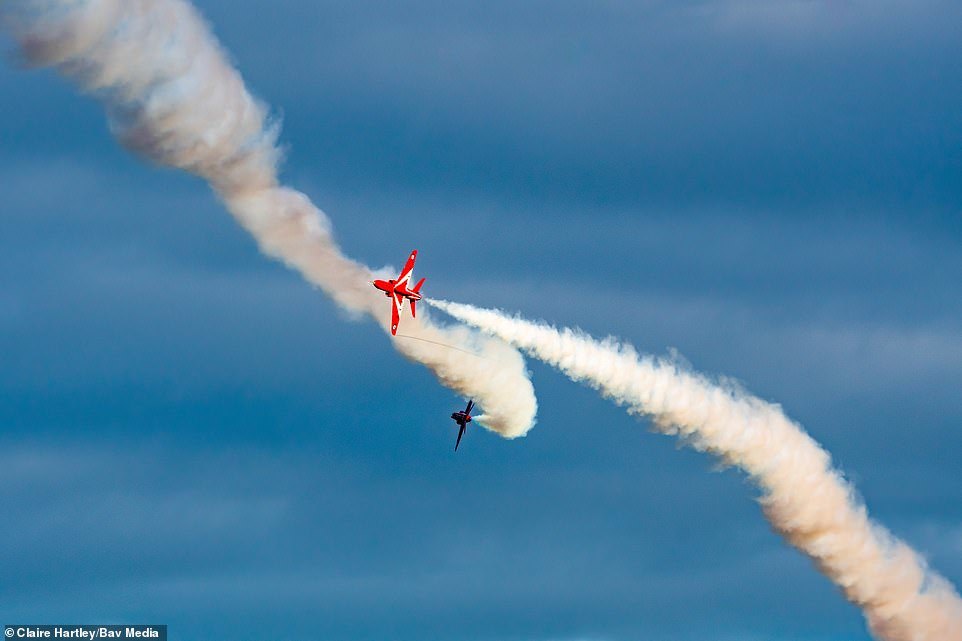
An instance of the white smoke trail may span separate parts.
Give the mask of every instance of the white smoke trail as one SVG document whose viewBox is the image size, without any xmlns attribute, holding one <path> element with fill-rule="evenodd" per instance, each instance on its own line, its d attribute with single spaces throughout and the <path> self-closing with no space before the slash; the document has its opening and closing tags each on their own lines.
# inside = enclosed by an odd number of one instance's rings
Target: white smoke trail
<svg viewBox="0 0 962 641">
<path fill-rule="evenodd" d="M 255 236 L 264 253 L 279 258 L 348 309 L 369 314 L 388 330 L 391 304 L 371 286 L 372 270 L 343 256 L 334 240 L 328 219 L 303 194 L 278 185 L 277 168 L 280 155 L 276 143 L 277 129 L 269 124 L 264 106 L 255 100 L 196 10 L 185 0 L 0 0 L 0 19 L 17 40 L 26 59 L 33 64 L 53 66 L 105 103 L 113 132 L 124 145 L 158 163 L 186 170 L 206 179 L 239 222 Z M 485 425 L 507 437 L 522 436 L 533 424 L 538 405 L 520 353 L 502 342 L 479 335 L 466 328 L 442 328 L 432 325 L 424 312 L 417 320 L 405 317 L 401 330 L 423 341 L 396 341 L 394 346 L 406 356 L 428 366 L 445 385 L 476 400 L 485 410 Z M 484 358 L 470 358 L 444 344 L 479 353 Z M 411 248 L 399 248 L 401 256 Z"/>
<path fill-rule="evenodd" d="M 561 330 L 472 306 L 434 300 L 431 304 L 465 322 L 519 347 L 530 355 L 559 368 L 574 380 L 586 383 L 635 413 L 651 416 L 660 432 L 680 435 L 701 450 L 707 451 L 746 471 L 764 492 L 760 502 L 774 529 L 813 560 L 853 603 L 862 608 L 874 636 L 887 641 L 962 641 L 962 601 L 949 582 L 929 570 L 920 555 L 869 519 L 865 508 L 856 498 L 851 488 L 831 466 L 830 456 L 798 425 L 787 418 L 779 407 L 737 390 L 722 387 L 697 374 L 683 370 L 675 363 L 639 355 L 629 346 L 609 340 L 599 341 L 569 329 Z"/>
</svg>

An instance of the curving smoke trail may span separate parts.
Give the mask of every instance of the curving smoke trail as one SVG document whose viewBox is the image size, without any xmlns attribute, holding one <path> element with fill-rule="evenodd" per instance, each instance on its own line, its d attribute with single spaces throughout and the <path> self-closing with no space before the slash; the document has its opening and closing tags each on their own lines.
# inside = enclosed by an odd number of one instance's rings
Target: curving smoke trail
<svg viewBox="0 0 962 641">
<path fill-rule="evenodd" d="M 277 171 L 280 155 L 276 142 L 278 128 L 270 123 L 264 106 L 249 94 L 242 79 L 194 7 L 184 0 L 0 0 L 0 19 L 19 44 L 26 60 L 35 65 L 53 66 L 105 103 L 112 131 L 125 146 L 158 163 L 185 170 L 205 178 L 241 225 L 253 234 L 263 251 L 297 270 L 346 309 L 369 314 L 388 330 L 389 304 L 371 285 L 372 270 L 344 256 L 335 242 L 328 219 L 305 195 L 279 184 Z M 533 424 L 538 404 L 521 355 L 503 342 L 480 335 L 464 327 L 444 328 L 433 325 L 424 313 L 416 321 L 406 317 L 402 331 L 420 340 L 393 343 L 402 354 L 429 367 L 444 385 L 475 399 L 485 408 L 484 424 L 507 438 L 523 435 Z M 478 353 L 483 358 L 465 358 L 458 348 Z"/>
<path fill-rule="evenodd" d="M 873 635 L 885 641 L 962 641 L 962 601 L 949 582 L 927 569 L 925 562 L 916 552 L 872 520 L 840 474 L 832 468 L 829 455 L 798 425 L 786 417 L 780 407 L 734 389 L 722 387 L 697 374 L 683 370 L 675 363 L 637 354 L 631 347 L 608 339 L 600 342 L 580 332 L 555 328 L 467 305 L 434 300 L 429 303 L 458 319 L 506 341 L 567 374 L 571 378 L 591 386 L 635 413 L 650 416 L 659 432 L 679 435 L 696 447 L 746 471 L 762 490 L 761 505 L 773 528 L 816 563 L 823 573 L 842 589 L 847 598 L 863 610 Z"/>
</svg>

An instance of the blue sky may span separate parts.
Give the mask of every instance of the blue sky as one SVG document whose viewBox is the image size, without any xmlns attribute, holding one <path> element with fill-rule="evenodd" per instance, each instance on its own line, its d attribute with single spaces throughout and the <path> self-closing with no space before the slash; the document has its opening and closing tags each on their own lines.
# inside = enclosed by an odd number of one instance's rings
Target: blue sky
<svg viewBox="0 0 962 641">
<path fill-rule="evenodd" d="M 729 640 L 865 640 L 863 619 L 808 562 L 769 531 L 744 478 L 660 435 L 539 363 L 529 362 L 541 406 L 538 426 L 524 439 L 509 442 L 481 430 L 470 431 L 455 456 L 449 413 L 462 402 L 396 353 L 373 323 L 351 321 L 296 275 L 263 257 L 197 178 L 142 164 L 111 141 L 100 107 L 49 72 L 26 72 L 9 63 L 0 67 L 0 507 L 0 614 L 5 622 L 161 622 L 175 639 Z M 427 292 L 623 338 L 647 353 L 677 349 L 697 370 L 736 378 L 761 397 L 778 402 L 828 448 L 879 520 L 922 551 L 942 574 L 962 585 L 962 295 L 962 5 L 948 1 L 823 3 L 782 1 L 413 3 L 211 0 L 198 3 L 253 88 L 284 120 L 285 178 L 330 214 L 345 252 L 372 265 L 396 264 L 415 246 Z"/>
</svg>

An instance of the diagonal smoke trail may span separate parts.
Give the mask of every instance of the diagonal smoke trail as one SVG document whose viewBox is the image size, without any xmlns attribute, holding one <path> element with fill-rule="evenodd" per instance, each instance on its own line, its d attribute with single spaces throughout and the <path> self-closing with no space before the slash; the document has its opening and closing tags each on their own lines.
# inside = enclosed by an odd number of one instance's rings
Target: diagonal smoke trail
<svg viewBox="0 0 962 641">
<path fill-rule="evenodd" d="M 569 329 L 562 330 L 462 304 L 434 300 L 430 303 L 458 319 L 512 344 L 531 355 L 560 369 L 572 379 L 590 385 L 634 413 L 651 416 L 658 431 L 681 436 L 698 448 L 746 471 L 762 490 L 761 505 L 773 528 L 804 553 L 863 611 L 874 636 L 885 641 L 962 641 L 962 601 L 950 583 L 928 569 L 919 554 L 869 519 L 865 508 L 839 473 L 832 468 L 830 457 L 801 427 L 787 418 L 779 407 L 737 390 L 726 389 L 671 362 L 638 355 L 631 347 L 609 339 L 601 342 Z"/>
<path fill-rule="evenodd" d="M 185 170 L 205 178 L 241 225 L 254 235 L 262 250 L 297 270 L 346 309 L 369 314 L 387 330 L 390 304 L 371 287 L 372 270 L 344 256 L 334 241 L 328 219 L 303 194 L 279 185 L 277 170 L 280 154 L 276 144 L 277 128 L 269 124 L 264 106 L 250 95 L 240 77 L 196 10 L 186 0 L 0 0 L 0 19 L 20 45 L 25 58 L 34 65 L 54 66 L 106 105 L 112 131 L 124 145 L 158 163 Z M 507 437 L 522 436 L 533 424 L 538 404 L 521 355 L 503 342 L 479 335 L 464 327 L 444 328 L 433 325 L 424 313 L 416 320 L 405 317 L 403 331 L 422 340 L 393 343 L 402 354 L 429 367 L 445 385 L 475 399 L 485 408 L 485 425 Z M 458 349 L 479 352 L 484 358 L 466 358 Z"/>
</svg>

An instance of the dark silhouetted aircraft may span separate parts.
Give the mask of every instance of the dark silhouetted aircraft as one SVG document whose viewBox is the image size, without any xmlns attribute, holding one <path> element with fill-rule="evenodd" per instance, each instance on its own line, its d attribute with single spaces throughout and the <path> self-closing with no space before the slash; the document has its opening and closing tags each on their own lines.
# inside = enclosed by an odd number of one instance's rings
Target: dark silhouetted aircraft
<svg viewBox="0 0 962 641">
<path fill-rule="evenodd" d="M 451 418 L 456 421 L 460 428 L 457 438 L 455 449 L 456 452 L 461 439 L 465 430 L 467 423 L 472 422 L 471 412 L 474 405 L 473 400 L 469 400 L 465 410 L 456 412 L 451 414 Z"/>
<path fill-rule="evenodd" d="M 413 288 L 408 288 L 413 274 L 413 270 L 418 250 L 413 250 L 410 255 L 405 265 L 397 279 L 372 281 L 373 285 L 379 290 L 383 291 L 387 297 L 392 298 L 392 314 L 391 331 L 392 335 L 396 335 L 401 311 L 403 307 L 404 300 L 407 299 L 410 303 L 412 318 L 416 315 L 415 303 L 422 298 L 419 291 L 425 280 L 423 277 Z"/>
</svg>

